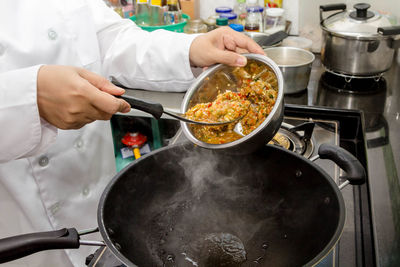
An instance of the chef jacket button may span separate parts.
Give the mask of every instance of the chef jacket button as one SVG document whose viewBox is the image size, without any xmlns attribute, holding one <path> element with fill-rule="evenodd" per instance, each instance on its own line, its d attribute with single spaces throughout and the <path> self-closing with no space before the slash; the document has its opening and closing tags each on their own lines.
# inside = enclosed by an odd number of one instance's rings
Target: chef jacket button
<svg viewBox="0 0 400 267">
<path fill-rule="evenodd" d="M 57 39 L 57 32 L 50 28 L 48 31 L 48 36 L 50 40 L 54 40 Z"/>
<path fill-rule="evenodd" d="M 75 148 L 79 150 L 82 150 L 83 148 L 84 143 L 82 139 L 79 138 L 75 141 L 74 146 Z"/>
<path fill-rule="evenodd" d="M 87 187 L 85 187 L 82 192 L 82 193 L 84 196 L 88 196 L 90 192 L 90 189 Z"/>
<path fill-rule="evenodd" d="M 2 56 L 5 52 L 6 49 L 5 48 L 1 43 L 0 46 L 0 56 Z"/>
<path fill-rule="evenodd" d="M 49 162 L 49 158 L 46 156 L 42 156 L 39 160 L 39 165 L 43 167 L 47 166 Z"/>
<path fill-rule="evenodd" d="M 54 203 L 50 208 L 50 212 L 51 210 L 52 215 L 54 215 L 60 210 L 60 206 L 59 202 Z"/>
</svg>

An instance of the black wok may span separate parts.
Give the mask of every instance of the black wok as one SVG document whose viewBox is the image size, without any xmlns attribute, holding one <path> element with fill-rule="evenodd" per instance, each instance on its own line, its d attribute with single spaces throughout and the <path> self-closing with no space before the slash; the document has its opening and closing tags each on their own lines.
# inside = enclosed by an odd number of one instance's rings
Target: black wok
<svg viewBox="0 0 400 267">
<path fill-rule="evenodd" d="M 98 214 L 99 229 L 106 245 L 127 266 L 196 266 L 240 266 L 253 266 L 255 261 L 261 266 L 295 266 L 316 264 L 332 249 L 339 239 L 344 226 L 345 210 L 343 198 L 336 184 L 322 169 L 309 160 L 281 148 L 269 145 L 249 155 L 238 157 L 196 147 L 192 143 L 162 148 L 135 161 L 115 176 L 103 193 L 99 203 Z M 38 251 L 47 249 L 79 247 L 79 242 L 89 244 L 80 239 L 75 228 L 11 237 L 0 240 L 0 262 L 6 262 Z M 348 180 L 353 184 L 364 183 L 365 175 L 363 167 L 349 152 L 335 146 L 320 145 L 319 157 L 331 159 L 346 171 Z"/>
</svg>

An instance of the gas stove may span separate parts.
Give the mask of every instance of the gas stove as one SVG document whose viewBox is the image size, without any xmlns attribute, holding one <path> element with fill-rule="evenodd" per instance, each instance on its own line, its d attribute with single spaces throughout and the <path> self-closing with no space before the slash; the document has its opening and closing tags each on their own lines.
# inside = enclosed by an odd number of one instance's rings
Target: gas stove
<svg viewBox="0 0 400 267">
<path fill-rule="evenodd" d="M 286 105 L 283 124 L 278 133 L 269 143 L 283 147 L 307 158 L 313 158 L 318 152 L 319 145 L 325 143 L 341 146 L 353 153 L 366 167 L 365 143 L 363 128 L 362 112 L 325 108 L 321 108 L 296 105 Z M 369 210 L 369 200 L 367 192 L 367 184 L 359 186 L 347 186 L 342 192 L 345 201 L 347 219 L 341 239 L 333 250 L 316 266 L 356 266 L 361 262 L 366 266 L 371 265 L 374 260 L 374 252 Z M 123 266 L 105 246 L 88 257 L 86 262 L 88 266 Z M 341 183 L 341 171 L 333 162 L 326 160 L 318 160 L 314 162 L 324 169 L 339 186 Z M 187 141 L 180 128 L 173 138 L 169 139 L 168 145 Z"/>
</svg>

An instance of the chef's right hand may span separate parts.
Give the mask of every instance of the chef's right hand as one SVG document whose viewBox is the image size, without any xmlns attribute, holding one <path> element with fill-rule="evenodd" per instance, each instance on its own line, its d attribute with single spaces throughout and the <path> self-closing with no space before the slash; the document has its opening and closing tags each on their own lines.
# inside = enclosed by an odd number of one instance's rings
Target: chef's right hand
<svg viewBox="0 0 400 267">
<path fill-rule="evenodd" d="M 126 91 L 114 85 L 105 78 L 87 70 L 70 66 L 52 65 L 44 65 L 39 69 L 37 80 L 37 102 L 40 116 L 51 124 L 61 129 L 78 129 L 82 127 L 86 124 L 96 120 L 109 120 L 114 113 L 121 112 L 125 113 L 130 111 L 130 106 L 126 101 L 117 98 L 111 95 L 121 95 Z"/>
</svg>

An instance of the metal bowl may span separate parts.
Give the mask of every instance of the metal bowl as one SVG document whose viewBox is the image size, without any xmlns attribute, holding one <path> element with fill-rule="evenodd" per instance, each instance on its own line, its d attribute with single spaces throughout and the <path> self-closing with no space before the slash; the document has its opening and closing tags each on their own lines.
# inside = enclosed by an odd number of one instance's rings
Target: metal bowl
<svg viewBox="0 0 400 267">
<path fill-rule="evenodd" d="M 279 67 L 282 72 L 285 81 L 285 85 L 283 90 L 285 94 L 290 94 L 297 93 L 306 89 L 309 82 L 312 65 L 315 58 L 314 54 L 304 49 L 292 47 L 276 47 L 272 48 L 268 48 L 264 50 L 268 57 L 272 59 Z"/>
<path fill-rule="evenodd" d="M 278 84 L 278 94 L 276 102 L 272 110 L 261 125 L 249 134 L 239 139 L 229 143 L 221 144 L 211 144 L 200 141 L 195 137 L 187 123 L 181 122 L 181 126 L 186 137 L 195 144 L 201 147 L 210 149 L 219 150 L 232 154 L 244 154 L 253 152 L 258 148 L 268 143 L 277 132 L 283 120 L 283 89 L 284 83 L 282 74 L 278 66 L 270 59 L 265 56 L 254 54 L 243 54 L 248 58 L 248 63 L 254 61 L 263 63 L 265 67 L 273 71 L 277 78 Z M 186 93 L 181 106 L 181 112 L 184 113 L 193 106 L 199 103 L 210 102 L 214 100 L 218 94 L 227 91 L 225 90 L 237 91 L 238 85 L 235 83 L 230 74 L 234 68 L 223 64 L 218 64 L 209 68 L 199 76 Z"/>
</svg>

